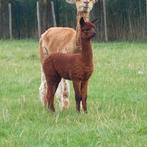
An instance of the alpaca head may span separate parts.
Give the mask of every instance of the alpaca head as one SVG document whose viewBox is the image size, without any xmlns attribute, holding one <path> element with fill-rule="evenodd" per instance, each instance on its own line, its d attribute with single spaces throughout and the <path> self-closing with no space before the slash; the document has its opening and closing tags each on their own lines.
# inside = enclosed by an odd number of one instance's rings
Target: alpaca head
<svg viewBox="0 0 147 147">
<path fill-rule="evenodd" d="M 95 24 L 93 23 L 95 23 L 97 19 L 96 19 L 92 21 L 85 21 L 83 17 L 80 19 L 81 36 L 81 38 L 86 40 L 90 40 L 92 38 L 96 35 Z"/>
<path fill-rule="evenodd" d="M 83 12 L 88 13 L 92 10 L 93 6 L 97 0 L 67 0 L 65 1 L 72 4 L 76 4 L 77 11 L 79 12 Z"/>
</svg>

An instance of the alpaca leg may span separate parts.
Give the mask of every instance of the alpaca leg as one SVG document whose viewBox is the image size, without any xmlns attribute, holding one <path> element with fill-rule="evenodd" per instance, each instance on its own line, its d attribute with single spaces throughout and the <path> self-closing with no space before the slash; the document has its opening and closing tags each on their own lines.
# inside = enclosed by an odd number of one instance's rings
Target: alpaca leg
<svg viewBox="0 0 147 147">
<path fill-rule="evenodd" d="M 48 86 L 46 100 L 48 109 L 53 112 L 55 111 L 54 104 L 54 97 L 53 90 L 53 86 L 49 85 Z"/>
<path fill-rule="evenodd" d="M 70 88 L 69 81 L 68 81 L 64 79 L 63 80 L 63 85 L 64 83 L 63 92 L 63 105 L 62 110 L 70 108 L 69 107 L 69 102 Z"/>
<path fill-rule="evenodd" d="M 47 88 L 48 86 L 47 91 L 46 99 L 47 105 L 49 110 L 53 112 L 55 111 L 54 104 L 54 96 L 59 82 L 52 84 L 48 84 Z"/>
<path fill-rule="evenodd" d="M 82 81 L 81 87 L 82 95 L 82 103 L 83 111 L 86 112 L 87 112 L 87 101 L 86 103 L 87 99 L 87 91 L 88 81 Z"/>
<path fill-rule="evenodd" d="M 80 111 L 80 107 L 81 97 L 82 99 L 81 94 L 81 82 L 79 81 L 73 81 L 73 85 L 75 93 L 76 107 L 76 109 L 79 113 Z"/>
<path fill-rule="evenodd" d="M 44 73 L 42 68 L 42 64 L 41 67 L 41 83 L 39 89 L 39 91 L 41 102 L 45 105 L 46 102 L 44 101 L 46 101 L 45 98 L 47 91 L 47 85 Z"/>
<path fill-rule="evenodd" d="M 57 90 L 55 95 L 57 95 L 55 96 L 59 98 L 59 103 L 61 110 L 62 111 L 68 108 L 69 106 L 69 94 L 70 90 L 69 92 L 70 88 L 69 90 L 70 87 L 69 82 L 67 80 L 63 79 L 62 79 L 58 86 Z"/>
<path fill-rule="evenodd" d="M 63 90 L 64 86 L 63 83 L 63 79 L 62 79 L 59 84 L 57 89 L 55 95 L 58 99 L 59 101 L 59 106 L 61 110 L 62 110 L 62 109 L 64 105 L 64 101 L 62 100 L 64 100 L 63 95 Z"/>
</svg>

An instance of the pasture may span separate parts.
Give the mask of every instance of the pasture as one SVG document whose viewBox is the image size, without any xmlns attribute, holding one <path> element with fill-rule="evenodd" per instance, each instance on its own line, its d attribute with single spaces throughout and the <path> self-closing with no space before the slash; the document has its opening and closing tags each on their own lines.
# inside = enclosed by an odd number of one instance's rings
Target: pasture
<svg viewBox="0 0 147 147">
<path fill-rule="evenodd" d="M 38 42 L 33 40 L 20 40 L 8 41 L 0 40 L 0 147 L 100 147 L 117 147 L 121 146 L 136 147 L 145 147 L 147 144 L 147 43 L 124 42 L 102 43 L 94 43 L 94 59 L 95 69 L 89 83 L 88 104 L 88 114 L 77 113 L 75 109 L 75 103 L 73 90 L 71 87 L 70 105 L 70 109 L 60 113 L 57 98 L 55 107 L 56 111 L 54 114 L 49 112 L 43 108 L 40 102 L 38 94 L 38 90 L 40 83 L 40 65 L 38 57 Z"/>
</svg>

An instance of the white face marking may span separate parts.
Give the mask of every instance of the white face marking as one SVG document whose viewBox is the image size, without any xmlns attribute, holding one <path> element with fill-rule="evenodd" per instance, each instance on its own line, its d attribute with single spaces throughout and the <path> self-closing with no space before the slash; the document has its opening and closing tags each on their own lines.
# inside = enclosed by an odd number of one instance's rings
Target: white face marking
<svg viewBox="0 0 147 147">
<path fill-rule="evenodd" d="M 88 12 L 88 13 L 92 10 L 94 3 L 95 5 L 96 0 L 67 0 L 65 1 L 71 4 L 76 4 L 77 11 L 80 12 Z"/>
<path fill-rule="evenodd" d="M 82 12 L 88 12 L 89 13 L 92 9 L 95 2 L 95 0 L 76 0 L 76 3 L 77 11 Z"/>
</svg>

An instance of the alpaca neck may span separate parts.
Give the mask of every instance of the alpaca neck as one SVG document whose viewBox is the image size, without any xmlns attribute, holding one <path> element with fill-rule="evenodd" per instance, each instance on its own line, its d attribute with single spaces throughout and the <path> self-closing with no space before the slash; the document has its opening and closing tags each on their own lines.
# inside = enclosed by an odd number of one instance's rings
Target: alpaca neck
<svg viewBox="0 0 147 147">
<path fill-rule="evenodd" d="M 87 65 L 91 65 L 93 62 L 93 56 L 91 42 L 89 39 L 81 39 L 81 44 L 82 52 L 82 56 L 83 62 Z"/>
<path fill-rule="evenodd" d="M 81 17 L 83 17 L 85 21 L 89 21 L 89 13 L 87 12 L 77 12 L 77 26 L 81 25 L 79 24 Z"/>
<path fill-rule="evenodd" d="M 77 12 L 77 20 L 76 33 L 76 46 L 78 50 L 81 50 L 81 45 L 80 32 L 80 24 L 79 24 L 81 17 L 83 17 L 85 21 L 89 21 L 89 13 L 87 12 L 88 13 L 82 12 Z"/>
</svg>

